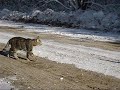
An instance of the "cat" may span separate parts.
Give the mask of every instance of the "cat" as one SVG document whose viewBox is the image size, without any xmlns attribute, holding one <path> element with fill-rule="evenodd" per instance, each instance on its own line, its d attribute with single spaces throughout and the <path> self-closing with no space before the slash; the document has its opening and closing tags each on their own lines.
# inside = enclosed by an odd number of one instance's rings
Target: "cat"
<svg viewBox="0 0 120 90">
<path fill-rule="evenodd" d="M 42 43 L 39 36 L 38 36 L 34 39 L 19 37 L 14 37 L 9 40 L 6 45 L 2 51 L 5 52 L 7 48 L 9 48 L 8 55 L 6 56 L 11 57 L 15 59 L 18 59 L 17 53 L 15 53 L 19 50 L 27 51 L 26 52 L 26 56 L 28 61 L 29 60 L 31 59 L 28 57 L 33 56 L 33 51 L 32 53 L 33 47 L 33 46 L 42 45 Z"/>
</svg>

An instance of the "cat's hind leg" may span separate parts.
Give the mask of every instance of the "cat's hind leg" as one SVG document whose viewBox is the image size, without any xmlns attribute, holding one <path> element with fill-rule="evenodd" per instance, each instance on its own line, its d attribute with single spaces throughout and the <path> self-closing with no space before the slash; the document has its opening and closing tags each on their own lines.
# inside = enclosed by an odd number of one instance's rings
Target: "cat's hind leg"
<svg viewBox="0 0 120 90">
<path fill-rule="evenodd" d="M 18 59 L 18 57 L 15 49 L 10 48 L 9 53 L 9 57 L 11 58 Z"/>
</svg>

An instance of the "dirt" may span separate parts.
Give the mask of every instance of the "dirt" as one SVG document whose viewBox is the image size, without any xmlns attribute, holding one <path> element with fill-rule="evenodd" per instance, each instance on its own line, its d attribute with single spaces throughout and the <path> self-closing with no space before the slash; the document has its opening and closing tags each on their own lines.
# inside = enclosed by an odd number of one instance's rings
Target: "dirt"
<svg viewBox="0 0 120 90">
<path fill-rule="evenodd" d="M 21 90 L 120 90 L 120 79 L 110 76 L 106 76 L 100 73 L 98 73 L 81 69 L 76 68 L 74 65 L 64 64 L 63 64 L 48 60 L 47 58 L 43 58 L 39 57 L 36 56 L 34 61 L 29 61 L 22 59 L 17 60 L 7 57 L 3 55 L 0 55 L 0 78 L 11 76 L 15 76 L 17 80 L 11 80 L 12 85 Z M 83 39 L 75 39 L 58 35 L 40 34 L 39 33 L 27 32 L 27 33 L 23 30 L 24 31 L 13 29 L 15 28 L 2 28 L 1 27 L 0 32 L 12 32 L 16 34 L 23 35 L 33 36 L 40 35 L 41 39 L 48 39 L 56 41 L 61 43 L 65 43 L 81 45 L 95 47 L 109 50 L 116 51 L 120 51 L 120 45 L 119 43 L 101 42 L 91 40 Z M 5 45 L 1 43 L 0 46 L 0 50 L 2 50 Z"/>
</svg>

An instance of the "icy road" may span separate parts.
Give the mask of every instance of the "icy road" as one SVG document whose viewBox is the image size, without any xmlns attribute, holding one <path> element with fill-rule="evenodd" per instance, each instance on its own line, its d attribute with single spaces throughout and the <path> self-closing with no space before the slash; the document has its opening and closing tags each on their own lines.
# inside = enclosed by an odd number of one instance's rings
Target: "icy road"
<svg viewBox="0 0 120 90">
<path fill-rule="evenodd" d="M 74 64 L 76 67 L 88 70 L 95 71 L 100 73 L 104 73 L 105 75 L 109 75 L 114 76 L 118 78 L 120 78 L 120 52 L 117 52 L 105 50 L 94 48 L 77 45 L 63 44 L 57 42 L 51 41 L 43 41 L 43 45 L 39 47 L 40 46 L 36 46 L 34 49 L 34 53 L 38 56 L 45 57 L 51 60 L 56 61 L 61 63 L 65 63 Z"/>
</svg>

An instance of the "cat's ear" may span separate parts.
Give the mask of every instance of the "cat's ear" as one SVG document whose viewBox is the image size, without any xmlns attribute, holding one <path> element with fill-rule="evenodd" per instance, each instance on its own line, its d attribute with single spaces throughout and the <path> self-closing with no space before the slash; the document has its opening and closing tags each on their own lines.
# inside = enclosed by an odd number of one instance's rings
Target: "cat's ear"
<svg viewBox="0 0 120 90">
<path fill-rule="evenodd" d="M 40 43 L 40 36 L 38 36 L 36 38 L 38 43 L 39 41 Z"/>
<path fill-rule="evenodd" d="M 40 36 L 37 36 L 36 39 L 40 39 Z"/>
</svg>

